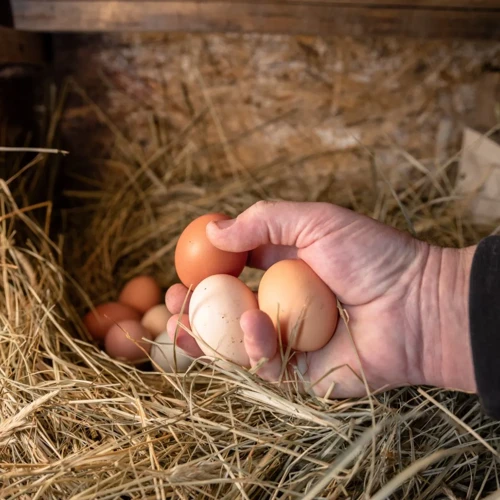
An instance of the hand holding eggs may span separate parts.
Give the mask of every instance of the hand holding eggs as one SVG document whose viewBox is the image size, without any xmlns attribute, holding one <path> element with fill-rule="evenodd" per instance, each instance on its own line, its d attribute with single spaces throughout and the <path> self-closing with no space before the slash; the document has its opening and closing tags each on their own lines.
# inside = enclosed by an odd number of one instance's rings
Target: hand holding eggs
<svg viewBox="0 0 500 500">
<path fill-rule="evenodd" d="M 196 352 L 234 363 L 249 368 L 250 362 L 244 343 L 244 334 L 239 321 L 246 311 L 259 309 L 269 317 L 275 329 L 275 336 L 279 333 L 283 344 L 294 350 L 305 352 L 315 351 L 325 346 L 334 334 L 338 320 L 336 297 L 332 291 L 306 263 L 298 258 L 278 261 L 264 273 L 258 288 L 258 297 L 238 278 L 246 265 L 248 252 L 231 252 L 220 250 L 209 241 L 206 231 L 209 222 L 230 219 L 223 214 L 210 213 L 196 219 L 187 226 L 180 236 L 175 249 L 175 265 L 178 276 L 185 286 L 193 288 L 185 321 L 189 317 L 191 333 L 197 342 Z M 139 276 L 128 282 L 121 291 L 118 302 L 112 302 L 99 306 L 84 318 L 85 325 L 93 337 L 104 344 L 106 352 L 112 357 L 135 362 L 141 361 L 150 353 L 155 367 L 171 372 L 174 351 L 179 361 L 177 369 L 183 371 L 191 358 L 166 338 L 167 323 L 172 315 L 163 304 L 159 304 L 161 291 L 155 280 L 148 276 Z M 155 338 L 161 339 L 161 343 L 152 345 Z"/>
<path fill-rule="evenodd" d="M 275 264 L 264 273 L 259 286 L 257 302 L 251 291 L 238 278 L 246 262 L 247 254 L 225 252 L 214 247 L 206 236 L 206 227 L 209 221 L 228 219 L 220 214 L 208 214 L 193 221 L 182 233 L 177 244 L 175 255 L 176 270 L 185 287 L 194 286 L 189 309 L 189 320 L 200 349 L 207 355 L 226 359 L 242 366 L 249 367 L 249 359 L 244 347 L 244 334 L 239 323 L 242 313 L 248 310 L 259 309 L 270 317 L 285 346 L 304 352 L 315 351 L 325 346 L 334 334 L 338 320 L 336 297 L 330 289 L 306 263 L 299 259 L 284 260 Z"/>
</svg>

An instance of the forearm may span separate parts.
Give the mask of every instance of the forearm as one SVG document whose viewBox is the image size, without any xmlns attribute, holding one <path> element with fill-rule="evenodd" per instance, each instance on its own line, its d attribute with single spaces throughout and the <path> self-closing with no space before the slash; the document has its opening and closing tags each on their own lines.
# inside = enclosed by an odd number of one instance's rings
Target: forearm
<svg viewBox="0 0 500 500">
<path fill-rule="evenodd" d="M 421 307 L 423 352 L 422 357 L 422 372 L 425 384 L 467 392 L 476 392 L 476 386 L 470 338 L 469 319 L 469 293 L 471 266 L 476 246 L 463 249 L 446 249 L 431 247 L 427 260 L 422 282 L 420 299 Z"/>
</svg>

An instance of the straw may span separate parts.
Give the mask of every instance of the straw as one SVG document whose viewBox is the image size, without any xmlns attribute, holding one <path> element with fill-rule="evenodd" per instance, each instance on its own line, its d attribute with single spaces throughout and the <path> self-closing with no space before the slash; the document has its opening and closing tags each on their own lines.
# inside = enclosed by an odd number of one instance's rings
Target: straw
<svg viewBox="0 0 500 500">
<path fill-rule="evenodd" d="M 91 305 L 114 299 L 126 280 L 142 272 L 154 275 L 165 289 L 177 280 L 172 260 L 177 236 L 191 219 L 208 211 L 223 211 L 234 216 L 268 193 L 272 199 L 310 200 L 319 199 L 354 208 L 402 230 L 412 227 L 419 238 L 446 246 L 459 246 L 475 242 L 494 228 L 475 227 L 443 178 L 449 170 L 436 171 L 398 150 L 405 162 L 401 180 L 392 172 L 389 177 L 373 151 L 376 171 L 365 171 L 361 181 L 349 185 L 346 179 L 335 189 L 318 191 L 318 172 L 302 167 L 299 160 L 276 159 L 246 171 L 231 152 L 239 140 L 226 140 L 222 121 L 217 124 L 223 143 L 221 161 L 232 162 L 232 168 L 207 169 L 196 140 L 198 118 L 175 140 L 161 143 L 151 157 L 113 125 L 117 143 L 110 158 L 95 158 L 87 171 L 73 168 L 68 154 L 63 187 L 64 209 L 54 213 L 52 199 L 30 203 L 31 178 L 42 163 L 34 162 L 19 175 L 14 168 L 0 185 L 0 289 L 4 298 L 0 306 L 0 498 L 99 499 L 129 498 L 236 499 L 368 498 L 368 487 L 373 498 L 474 498 L 495 492 L 499 473 L 496 455 L 500 425 L 483 417 L 476 397 L 439 390 L 406 388 L 382 393 L 369 393 L 362 399 L 335 401 L 296 392 L 293 384 L 267 384 L 249 370 L 224 368 L 206 360 L 195 361 L 186 374 L 166 374 L 112 360 L 88 339 L 80 319 Z M 254 290 L 262 273 L 246 269 L 243 278 Z M 218 120 L 214 103 L 206 97 L 207 117 Z M 105 111 L 96 111 L 98 120 L 107 123 Z M 85 90 L 78 88 L 78 96 L 85 98 Z M 45 158 L 47 168 L 56 159 Z M 351 331 L 354 347 L 357 332 Z"/>
</svg>

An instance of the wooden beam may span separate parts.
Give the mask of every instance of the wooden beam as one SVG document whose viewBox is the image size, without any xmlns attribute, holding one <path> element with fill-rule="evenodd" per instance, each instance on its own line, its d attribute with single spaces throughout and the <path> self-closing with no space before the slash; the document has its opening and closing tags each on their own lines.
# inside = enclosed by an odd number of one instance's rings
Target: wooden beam
<svg viewBox="0 0 500 500">
<path fill-rule="evenodd" d="M 0 66 L 7 65 L 43 65 L 45 60 L 44 55 L 44 46 L 42 36 L 36 33 L 22 32 L 0 26 Z"/>
<path fill-rule="evenodd" d="M 499 7 L 499 0 L 253 0 L 253 4 L 282 4 L 286 5 L 295 4 L 317 5 L 319 4 L 335 6 L 362 6 L 368 8 L 390 7 L 454 9 L 466 8 L 470 10 L 475 9 L 494 9 Z M 59 2 L 76 4 L 79 3 L 100 3 L 104 0 L 30 0 L 33 2 L 43 4 L 43 3 L 50 4 Z M 212 4 L 217 3 L 236 4 L 249 3 L 245 0 L 187 0 L 186 3 Z M 112 4 L 123 3 L 145 3 L 141 0 L 109 0 L 104 3 Z M 178 0 L 147 0 L 152 3 L 178 3 Z M 11 0 L 12 4 L 20 3 L 21 0 Z"/>
<path fill-rule="evenodd" d="M 353 0 L 349 1 L 323 0 L 186 0 L 182 1 L 160 0 L 12 0 L 12 4 L 15 26 L 23 30 L 54 32 L 156 31 L 163 32 L 246 32 L 359 36 L 382 35 L 405 35 L 421 38 L 447 37 L 500 39 L 500 0 L 385 0 L 373 1 Z"/>
</svg>

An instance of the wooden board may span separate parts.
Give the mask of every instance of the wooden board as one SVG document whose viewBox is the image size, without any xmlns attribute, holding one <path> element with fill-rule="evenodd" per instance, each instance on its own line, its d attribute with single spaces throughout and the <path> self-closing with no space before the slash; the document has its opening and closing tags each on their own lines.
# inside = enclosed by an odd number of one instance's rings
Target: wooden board
<svg viewBox="0 0 500 500">
<path fill-rule="evenodd" d="M 35 31 L 67 32 L 146 31 L 177 32 L 246 32 L 361 36 L 398 34 L 424 38 L 435 37 L 450 37 L 500 39 L 500 0 L 387 0 L 373 1 L 353 0 L 349 1 L 323 0 L 207 0 L 203 1 L 137 0 L 104 1 L 100 0 L 12 0 L 12 4 L 15 26 L 20 29 Z"/>
<path fill-rule="evenodd" d="M 16 30 L 0 26 L 0 66 L 6 65 L 17 64 L 42 65 L 44 61 L 44 45 L 41 35 L 34 33 L 16 31 Z"/>
<path fill-rule="evenodd" d="M 498 0 L 253 0 L 252 4 L 285 4 L 283 5 L 297 4 L 307 5 L 311 6 L 321 4 L 335 6 L 362 6 L 366 8 L 393 7 L 420 8 L 443 8 L 454 9 L 458 8 L 477 9 L 493 9 L 498 8 L 499 4 Z M 208 5 L 218 3 L 234 4 L 251 3 L 244 0 L 187 0 L 183 3 L 195 3 Z M 31 0 L 32 3 L 46 4 L 70 2 L 74 4 L 91 2 L 96 3 L 100 3 L 104 0 Z M 113 4 L 122 3 L 147 3 L 140 0 L 111 0 L 103 3 Z M 179 3 L 178 0 L 147 0 L 153 3 Z M 21 0 L 11 0 L 11 4 L 21 3 Z"/>
</svg>

